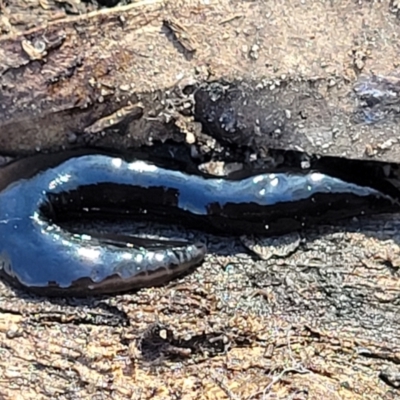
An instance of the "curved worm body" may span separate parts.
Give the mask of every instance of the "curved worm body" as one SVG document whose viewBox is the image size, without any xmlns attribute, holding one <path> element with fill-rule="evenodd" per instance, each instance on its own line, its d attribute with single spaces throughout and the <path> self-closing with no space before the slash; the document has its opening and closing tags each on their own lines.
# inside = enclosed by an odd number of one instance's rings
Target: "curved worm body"
<svg viewBox="0 0 400 400">
<path fill-rule="evenodd" d="M 156 165 L 140 160 L 129 162 L 121 158 L 104 154 L 66 154 L 36 156 L 9 164 L 0 173 L 0 274 L 9 281 L 44 295 L 69 295 L 80 296 L 120 292 L 142 287 L 162 284 L 201 262 L 207 250 L 204 244 L 175 241 L 158 241 L 141 239 L 126 235 L 94 235 L 75 233 L 65 229 L 59 223 L 73 216 L 117 216 L 125 218 L 150 218 L 193 226 L 204 230 L 230 233 L 254 233 L 272 235 L 286 233 L 310 224 L 334 221 L 340 218 L 369 213 L 393 210 L 398 205 L 392 198 L 372 188 L 361 186 L 315 172 L 305 174 L 265 173 L 239 180 L 204 177 L 161 168 Z"/>
</svg>

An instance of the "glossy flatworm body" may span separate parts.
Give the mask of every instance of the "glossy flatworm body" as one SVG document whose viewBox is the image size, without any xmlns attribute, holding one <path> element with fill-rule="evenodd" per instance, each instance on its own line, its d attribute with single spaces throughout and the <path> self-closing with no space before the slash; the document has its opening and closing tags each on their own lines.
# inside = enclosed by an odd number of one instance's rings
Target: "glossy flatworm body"
<svg viewBox="0 0 400 400">
<path fill-rule="evenodd" d="M 275 235 L 290 232 L 310 224 L 334 221 L 341 218 L 376 212 L 392 211 L 398 204 L 393 198 L 373 188 L 359 185 L 317 172 L 261 173 L 241 179 L 218 178 L 201 175 L 190 175 L 180 171 L 163 168 L 156 164 L 141 160 L 128 161 L 123 157 L 98 153 L 61 153 L 57 155 L 41 155 L 18 160 L 7 165 L 0 170 L 0 275 L 12 283 L 29 289 L 40 294 L 82 296 L 120 292 L 164 283 L 201 262 L 206 252 L 205 244 L 180 241 L 158 241 L 139 238 L 130 235 L 77 233 L 63 227 L 62 222 L 74 216 L 83 217 L 103 216 L 154 219 L 186 225 L 210 231 L 232 234 L 250 233 L 254 234 Z"/>
</svg>

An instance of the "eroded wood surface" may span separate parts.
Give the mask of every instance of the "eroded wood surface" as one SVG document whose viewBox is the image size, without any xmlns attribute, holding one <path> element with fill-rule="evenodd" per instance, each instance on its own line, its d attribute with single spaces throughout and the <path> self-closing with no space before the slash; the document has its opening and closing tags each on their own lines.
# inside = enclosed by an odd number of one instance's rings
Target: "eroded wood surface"
<svg viewBox="0 0 400 400">
<path fill-rule="evenodd" d="M 25 3 L 4 7 L 0 40 L 1 105 L 0 112 L 0 149 L 10 153 L 32 152 L 36 149 L 51 149 L 85 143 L 124 148 L 166 139 L 185 140 L 189 129 L 191 142 L 200 138 L 201 127 L 187 128 L 193 120 L 207 125 L 200 108 L 190 103 L 199 99 L 183 95 L 181 90 L 190 85 L 200 85 L 206 82 L 228 82 L 233 87 L 208 134 L 225 132 L 226 137 L 242 143 L 255 142 L 255 147 L 273 147 L 357 158 L 370 158 L 391 161 L 399 161 L 398 127 L 399 87 L 397 39 L 399 35 L 398 10 L 395 2 L 383 1 L 363 2 L 341 1 L 335 3 L 290 1 L 250 2 L 224 0 L 164 2 L 160 0 L 148 0 L 108 9 L 88 11 L 80 2 L 72 2 L 80 15 L 64 15 L 56 3 L 38 2 L 36 20 Z M 120 128 L 121 119 L 113 118 L 121 108 L 139 106 Z M 214 99 L 212 95 L 205 112 L 209 119 Z M 16 24 L 26 20 L 25 26 Z"/>
<path fill-rule="evenodd" d="M 0 151 L 13 155 L 85 144 L 126 148 L 170 139 L 192 145 L 201 155 L 234 143 L 253 147 L 253 153 L 270 146 L 327 154 L 392 161 L 398 161 L 397 102 L 398 24 L 396 2 L 306 2 L 294 1 L 249 2 L 207 1 L 203 2 L 140 2 L 101 11 L 91 4 L 45 2 L 2 5 L 0 20 Z M 400 388 L 399 308 L 400 224 L 397 215 L 355 221 L 337 228 L 322 228 L 305 232 L 290 250 L 268 247 L 273 256 L 266 261 L 251 257 L 238 238 L 218 238 L 195 233 L 211 247 L 207 261 L 191 274 L 163 288 L 146 289 L 134 294 L 87 300 L 55 300 L 33 297 L 0 284 L 0 397 L 7 399 L 131 399 L 209 398 L 232 399 L 397 399 Z M 384 97 L 374 94 L 367 105 L 356 94 L 360 84 L 365 92 L 384 90 Z M 175 30 L 184 47 L 171 40 L 170 27 Z M 359 115 L 374 119 L 373 123 L 365 123 Z M 380 81 L 368 80 L 374 74 L 384 78 Z M 200 90 L 185 92 L 191 84 Z M 261 117 L 265 110 L 268 117 L 264 125 Z M 214 113 L 213 120 L 204 119 Z"/>
<path fill-rule="evenodd" d="M 300 236 L 300 242 L 287 253 L 278 247 L 268 249 L 273 255 L 268 261 L 256 261 L 246 253 L 238 240 L 207 237 L 211 252 L 205 263 L 193 273 L 162 288 L 145 289 L 133 294 L 93 300 L 51 300 L 27 296 L 22 292 L 15 292 L 1 284 L 0 362 L 1 392 L 5 398 L 137 398 L 184 398 L 259 399 L 270 398 L 289 399 L 398 399 L 399 367 L 399 266 L 400 249 L 399 224 L 377 218 L 362 223 L 363 233 L 357 233 L 361 222 L 355 222 L 340 229 L 323 228 Z"/>
</svg>

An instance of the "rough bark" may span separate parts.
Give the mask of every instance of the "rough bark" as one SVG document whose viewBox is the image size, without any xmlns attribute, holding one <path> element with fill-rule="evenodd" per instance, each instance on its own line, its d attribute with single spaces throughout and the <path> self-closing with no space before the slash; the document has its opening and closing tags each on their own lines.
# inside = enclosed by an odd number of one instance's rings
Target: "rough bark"
<svg viewBox="0 0 400 400">
<path fill-rule="evenodd" d="M 262 157 L 271 148 L 302 150 L 312 153 L 396 162 L 399 158 L 398 129 L 399 85 L 396 76 L 399 28 L 395 1 L 337 1 L 332 3 L 287 1 L 251 2 L 222 0 L 166 2 L 152 0 L 99 10 L 92 4 L 43 2 L 0 5 L 0 149 L 3 154 L 15 155 L 89 144 L 123 149 L 172 140 L 191 147 L 192 152 L 204 154 L 244 147 Z M 325 227 L 304 232 L 285 245 L 267 242 L 255 248 L 266 260 L 251 257 L 237 238 L 218 238 L 195 233 L 209 244 L 210 254 L 200 269 L 162 288 L 145 289 L 133 294 L 83 300 L 36 298 L 0 283 L 0 397 L 7 399 L 151 398 L 304 399 L 398 399 L 400 388 L 399 307 L 400 223 L 397 215 L 359 220 L 334 228 Z"/>
<path fill-rule="evenodd" d="M 348 2 L 302 4 L 295 1 L 251 2 L 221 0 L 204 3 L 200 1 L 163 2 L 150 0 L 63 18 L 50 9 L 43 17 L 44 4 L 40 3 L 38 22 L 34 27 L 23 7 L 5 7 L 2 29 L 10 32 L 0 37 L 1 107 L 0 149 L 8 153 L 28 152 L 86 143 L 124 148 L 166 139 L 185 140 L 185 114 L 203 124 L 203 131 L 242 144 L 290 149 L 356 158 L 370 157 L 387 161 L 399 160 L 398 132 L 399 86 L 396 69 L 398 63 L 396 39 L 399 32 L 396 5 L 388 2 Z M 192 98 L 184 94 L 187 85 L 200 85 L 209 82 L 226 83 L 217 90 L 206 85 Z M 18 14 L 20 19 L 27 18 L 28 30 L 11 25 Z"/>
</svg>

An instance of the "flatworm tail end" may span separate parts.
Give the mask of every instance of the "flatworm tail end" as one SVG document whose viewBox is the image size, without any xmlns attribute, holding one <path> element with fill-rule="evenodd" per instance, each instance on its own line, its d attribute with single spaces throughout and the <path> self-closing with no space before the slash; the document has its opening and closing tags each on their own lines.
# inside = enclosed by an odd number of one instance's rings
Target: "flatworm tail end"
<svg viewBox="0 0 400 400">
<path fill-rule="evenodd" d="M 67 288 L 69 294 L 75 292 L 80 295 L 112 294 L 147 287 L 160 286 L 199 265 L 203 260 L 207 251 L 206 245 L 199 243 L 191 243 L 183 241 L 153 240 L 128 236 L 110 235 L 104 235 L 100 240 L 104 254 L 104 269 L 99 281 L 96 276 L 96 267 L 92 270 L 90 282 L 87 278 L 78 279 Z"/>
<path fill-rule="evenodd" d="M 77 235 L 65 230 L 60 229 L 57 234 L 51 236 L 52 249 L 47 242 L 34 248 L 43 247 L 53 251 L 49 255 L 42 252 L 32 256 L 30 260 L 18 257 L 17 252 L 23 254 L 23 249 L 19 249 L 6 257 L 10 262 L 6 267 L 0 268 L 1 276 L 17 286 L 21 286 L 38 295 L 53 296 L 83 297 L 95 295 L 115 294 L 152 286 L 158 286 L 164 284 L 200 264 L 204 258 L 207 250 L 205 245 L 201 243 L 191 243 L 183 241 L 153 240 L 138 238 L 126 235 Z M 34 274 L 25 273 L 24 267 L 28 261 L 36 266 L 35 270 L 41 272 Z M 45 238 L 44 234 L 35 236 Z M 0 258 L 5 257 L 3 253 Z"/>
</svg>

